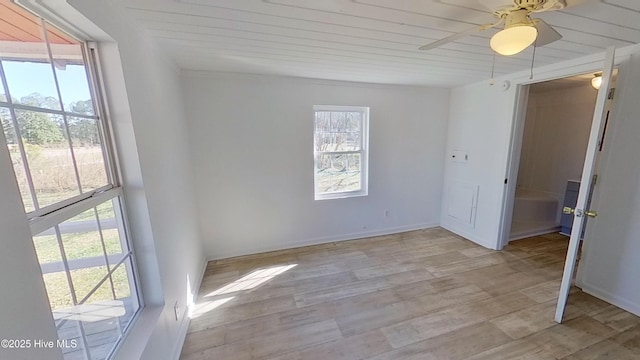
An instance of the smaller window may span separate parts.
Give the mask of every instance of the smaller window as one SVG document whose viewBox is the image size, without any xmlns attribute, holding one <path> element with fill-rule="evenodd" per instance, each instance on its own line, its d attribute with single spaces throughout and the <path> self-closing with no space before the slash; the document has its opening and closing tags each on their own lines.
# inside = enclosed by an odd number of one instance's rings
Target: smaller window
<svg viewBox="0 0 640 360">
<path fill-rule="evenodd" d="M 367 196 L 368 134 L 369 107 L 341 106 L 325 106 L 315 105 L 314 110 L 314 147 L 315 163 L 314 172 L 315 196 L 316 200 L 362 196 Z"/>
</svg>

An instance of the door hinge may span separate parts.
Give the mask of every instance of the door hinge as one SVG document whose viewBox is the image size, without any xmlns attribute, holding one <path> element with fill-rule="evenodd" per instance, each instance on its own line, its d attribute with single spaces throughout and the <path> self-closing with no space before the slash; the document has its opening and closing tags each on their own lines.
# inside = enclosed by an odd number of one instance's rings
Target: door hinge
<svg viewBox="0 0 640 360">
<path fill-rule="evenodd" d="M 610 88 L 608 95 L 608 99 L 610 100 L 614 98 L 615 94 L 615 88 Z"/>
<path fill-rule="evenodd" d="M 508 179 L 506 178 L 505 177 L 504 184 L 507 184 L 508 183 Z"/>
</svg>

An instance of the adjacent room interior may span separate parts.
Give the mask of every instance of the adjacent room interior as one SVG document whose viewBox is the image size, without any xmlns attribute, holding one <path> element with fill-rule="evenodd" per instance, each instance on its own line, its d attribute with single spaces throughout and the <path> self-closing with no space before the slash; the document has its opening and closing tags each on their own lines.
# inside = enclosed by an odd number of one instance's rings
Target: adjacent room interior
<svg viewBox="0 0 640 360">
<path fill-rule="evenodd" d="M 640 7 L 633 0 L 480 0 L 476 1 L 304 0 L 0 0 L 0 243 L 0 319 L 1 359 L 59 360 L 84 359 L 393 359 L 416 358 L 461 359 L 632 359 L 640 357 L 640 293 L 636 290 L 640 263 L 640 169 L 635 158 L 640 151 L 640 101 Z M 575 273 L 574 250 L 582 250 Z"/>
<path fill-rule="evenodd" d="M 575 195 L 579 186 L 594 110 L 597 91 L 592 85 L 593 74 L 587 74 L 568 78 L 538 83 L 529 86 L 529 95 L 520 155 L 517 183 L 513 209 L 510 240 L 514 240 L 554 232 L 561 232 L 566 235 L 570 234 L 572 225 L 564 219 L 572 220 L 572 217 L 563 217 L 562 210 L 563 206 L 575 206 Z"/>
</svg>

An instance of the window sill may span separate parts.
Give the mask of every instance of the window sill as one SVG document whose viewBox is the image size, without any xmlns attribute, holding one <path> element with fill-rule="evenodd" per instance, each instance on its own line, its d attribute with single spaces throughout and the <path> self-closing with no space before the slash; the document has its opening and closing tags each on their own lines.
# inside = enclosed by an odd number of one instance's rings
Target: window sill
<svg viewBox="0 0 640 360">
<path fill-rule="evenodd" d="M 314 200 L 318 201 L 322 200 L 341 199 L 368 196 L 368 192 L 361 191 L 357 191 L 355 192 L 345 192 L 325 194 L 320 195 L 318 194 L 315 195 Z"/>
<path fill-rule="evenodd" d="M 140 314 L 133 324 L 127 335 L 125 336 L 121 345 L 114 355 L 112 360 L 123 360 L 140 359 L 153 332 L 159 319 L 163 309 L 163 306 L 153 306 L 143 308 Z"/>
</svg>

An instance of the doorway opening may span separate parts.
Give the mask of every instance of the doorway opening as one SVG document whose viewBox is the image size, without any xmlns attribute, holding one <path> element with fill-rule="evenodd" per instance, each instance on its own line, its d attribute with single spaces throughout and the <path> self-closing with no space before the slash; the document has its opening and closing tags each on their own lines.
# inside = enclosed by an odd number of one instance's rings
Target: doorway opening
<svg viewBox="0 0 640 360">
<path fill-rule="evenodd" d="M 596 101 L 597 91 L 592 85 L 593 73 L 586 74 L 529 85 L 529 93 L 522 137 L 509 237 L 509 241 L 545 234 L 554 233 L 570 234 L 573 216 L 563 216 L 562 210 L 564 206 L 574 207 L 578 192 Z"/>
<path fill-rule="evenodd" d="M 593 87 L 592 79 L 602 72 L 594 71 L 588 73 L 521 86 L 519 103 L 523 104 L 516 116 L 516 121 L 511 148 L 509 177 L 501 228 L 501 243 L 504 247 L 511 241 L 538 236 L 543 236 L 556 239 L 564 239 L 571 231 L 573 216 L 561 213 L 564 207 L 574 207 L 580 183 L 598 90 Z M 609 111 L 618 71 L 613 69 L 611 92 L 605 106 L 607 114 L 599 147 L 602 148 L 606 132 Z"/>
</svg>

